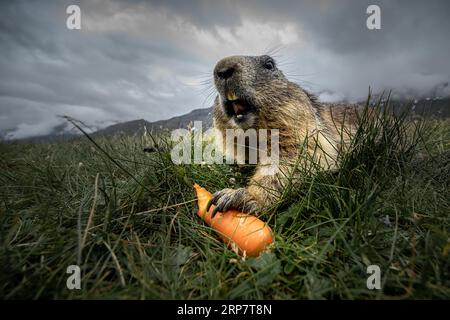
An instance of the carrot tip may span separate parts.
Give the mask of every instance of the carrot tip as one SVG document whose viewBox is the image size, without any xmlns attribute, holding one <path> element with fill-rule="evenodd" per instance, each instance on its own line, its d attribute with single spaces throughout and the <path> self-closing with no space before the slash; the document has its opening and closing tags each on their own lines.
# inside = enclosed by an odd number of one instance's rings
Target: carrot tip
<svg viewBox="0 0 450 320">
<path fill-rule="evenodd" d="M 201 186 L 196 183 L 194 183 L 193 187 L 197 190 L 203 188 Z"/>
</svg>

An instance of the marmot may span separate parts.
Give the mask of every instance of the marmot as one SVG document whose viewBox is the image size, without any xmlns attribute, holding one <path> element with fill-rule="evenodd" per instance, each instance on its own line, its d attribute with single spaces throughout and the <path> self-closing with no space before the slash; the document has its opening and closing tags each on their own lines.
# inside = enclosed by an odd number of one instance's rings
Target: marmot
<svg viewBox="0 0 450 320">
<path fill-rule="evenodd" d="M 282 194 L 289 175 L 297 160 L 302 149 L 308 153 L 321 169 L 328 170 L 336 167 L 339 153 L 354 130 L 355 116 L 355 106 L 319 103 L 314 96 L 296 84 L 288 80 L 277 66 L 275 60 L 266 54 L 262 56 L 230 56 L 219 61 L 214 68 L 214 83 L 218 93 L 214 101 L 213 114 L 213 123 L 218 132 L 225 135 L 225 129 L 279 129 L 279 163 L 257 163 L 254 174 L 245 188 L 233 189 L 224 189 L 215 193 L 210 203 L 215 205 L 215 212 L 233 209 L 254 213 L 258 213 L 266 206 L 274 204 Z M 226 150 L 227 153 L 235 150 Z"/>
</svg>

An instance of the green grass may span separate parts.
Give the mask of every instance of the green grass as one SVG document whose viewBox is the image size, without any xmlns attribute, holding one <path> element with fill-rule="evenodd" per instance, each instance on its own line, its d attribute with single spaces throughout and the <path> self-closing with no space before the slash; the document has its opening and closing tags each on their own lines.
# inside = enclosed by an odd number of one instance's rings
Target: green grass
<svg viewBox="0 0 450 320">
<path fill-rule="evenodd" d="M 86 138 L 58 144 L 0 143 L 0 297 L 6 299 L 33 298 L 194 299 L 395 299 L 450 298 L 450 155 L 450 122 L 441 120 L 409 121 L 403 116 L 394 116 L 384 113 L 377 122 L 365 117 L 348 154 L 342 158 L 340 170 L 332 173 L 303 174 L 300 183 L 294 179 L 277 207 L 261 216 L 274 229 L 276 240 L 270 250 L 258 258 L 241 259 L 221 242 L 215 233 L 196 216 L 197 209 L 192 185 L 195 181 L 213 192 L 225 187 L 245 186 L 246 177 L 229 165 L 173 165 L 169 151 L 148 154 L 141 150 L 150 143 L 148 137 L 95 139 L 106 154 Z M 382 290 L 368 290 L 366 268 L 372 264 L 380 265 L 382 273 Z M 82 290 L 68 290 L 66 267 L 79 264 L 82 271 Z"/>
</svg>

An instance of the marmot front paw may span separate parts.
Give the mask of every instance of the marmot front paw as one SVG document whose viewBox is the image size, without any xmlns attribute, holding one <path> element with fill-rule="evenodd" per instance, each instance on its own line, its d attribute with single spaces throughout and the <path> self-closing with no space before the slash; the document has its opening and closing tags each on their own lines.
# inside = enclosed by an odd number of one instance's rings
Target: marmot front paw
<svg viewBox="0 0 450 320">
<path fill-rule="evenodd" d="M 248 213 L 254 214 L 258 212 L 258 207 L 257 203 L 248 191 L 244 188 L 234 189 L 226 188 L 214 193 L 207 207 L 207 212 L 214 203 L 215 207 L 212 213 L 212 219 L 217 212 L 223 212 L 232 209 Z"/>
</svg>

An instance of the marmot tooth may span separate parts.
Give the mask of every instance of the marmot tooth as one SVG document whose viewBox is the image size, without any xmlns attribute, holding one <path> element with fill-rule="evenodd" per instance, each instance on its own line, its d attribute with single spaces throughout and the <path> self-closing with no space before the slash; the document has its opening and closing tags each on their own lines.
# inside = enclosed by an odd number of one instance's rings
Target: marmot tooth
<svg viewBox="0 0 450 320">
<path fill-rule="evenodd" d="M 230 92 L 227 94 L 227 98 L 230 102 L 231 101 L 237 100 L 237 97 L 234 93 Z"/>
</svg>

